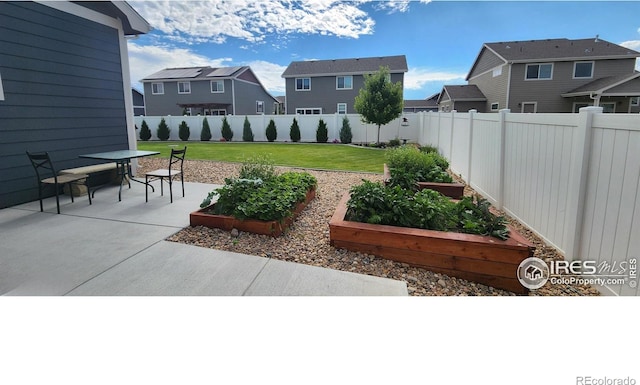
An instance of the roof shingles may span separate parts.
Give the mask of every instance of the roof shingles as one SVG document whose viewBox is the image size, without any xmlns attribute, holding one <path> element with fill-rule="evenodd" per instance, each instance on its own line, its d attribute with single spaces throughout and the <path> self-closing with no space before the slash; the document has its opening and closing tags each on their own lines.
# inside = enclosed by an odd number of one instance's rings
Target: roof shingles
<svg viewBox="0 0 640 385">
<path fill-rule="evenodd" d="M 407 72 L 408 69 L 405 55 L 399 55 L 397 56 L 374 57 L 327 60 L 295 61 L 291 62 L 282 75 L 283 78 L 299 76 L 333 75 L 338 74 L 363 74 L 378 71 L 381 66 L 389 67 L 390 73 Z"/>
</svg>

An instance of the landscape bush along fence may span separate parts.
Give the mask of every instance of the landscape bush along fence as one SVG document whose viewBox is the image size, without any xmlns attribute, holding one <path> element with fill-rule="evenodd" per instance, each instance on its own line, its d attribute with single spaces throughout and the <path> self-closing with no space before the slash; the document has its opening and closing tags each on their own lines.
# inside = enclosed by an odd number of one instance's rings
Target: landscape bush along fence
<svg viewBox="0 0 640 385">
<path fill-rule="evenodd" d="M 496 113 L 434 113 L 420 114 L 419 143 L 435 145 L 450 162 L 451 169 L 496 206 L 516 218 L 562 252 L 567 260 L 597 261 L 598 266 L 610 266 L 610 271 L 597 271 L 602 274 L 624 273 L 629 276 L 629 261 L 640 257 L 640 178 L 640 114 L 603 114 L 600 107 L 586 107 L 577 114 L 531 114 L 511 113 L 507 110 Z M 622 295 L 639 295 L 638 288 L 627 284 L 621 286 L 604 286 L 605 291 Z"/>
<path fill-rule="evenodd" d="M 267 142 L 266 129 L 271 118 L 274 120 L 278 133 L 276 142 L 290 142 L 290 128 L 295 116 L 300 129 L 300 142 L 316 142 L 316 133 L 320 118 L 326 123 L 329 143 L 340 140 L 340 133 L 343 123 L 343 118 L 347 116 L 352 133 L 352 143 L 371 143 L 376 141 L 377 131 L 377 125 L 362 123 L 358 114 L 324 114 L 320 115 L 252 115 L 246 116 L 250 124 L 254 137 L 254 141 L 261 142 Z M 142 121 L 145 121 L 153 134 L 150 140 L 154 141 L 158 139 L 156 132 L 160 120 L 164 118 L 170 130 L 169 140 L 180 140 L 178 135 L 180 122 L 185 121 L 191 129 L 190 140 L 199 140 L 204 116 L 135 116 L 135 123 L 137 127 L 141 127 Z M 395 138 L 405 139 L 409 142 L 417 142 L 419 131 L 417 124 L 420 117 L 416 114 L 408 114 L 406 123 L 400 117 L 381 128 L 381 141 L 387 142 Z M 233 133 L 233 141 L 242 141 L 245 115 L 228 115 L 227 120 Z M 223 116 L 206 116 L 212 136 L 211 141 L 220 141 Z M 135 133 L 139 139 L 139 132 Z"/>
</svg>

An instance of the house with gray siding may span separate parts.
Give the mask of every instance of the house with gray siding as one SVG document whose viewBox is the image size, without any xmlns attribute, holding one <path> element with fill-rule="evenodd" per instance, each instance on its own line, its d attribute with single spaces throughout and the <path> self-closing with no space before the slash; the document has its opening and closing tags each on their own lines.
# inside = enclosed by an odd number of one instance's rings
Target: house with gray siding
<svg viewBox="0 0 640 385">
<path fill-rule="evenodd" d="M 144 86 L 146 114 L 152 116 L 175 115 L 250 115 L 273 114 L 277 112 L 278 100 L 266 90 L 250 67 L 244 66 L 214 68 L 206 66 L 200 67 L 168 68 L 150 75 L 141 80 Z"/>
<path fill-rule="evenodd" d="M 133 106 L 134 116 L 146 115 L 145 107 L 144 102 L 144 95 L 140 91 L 135 88 L 132 88 L 132 96 Z"/>
<path fill-rule="evenodd" d="M 532 113 L 537 112 L 545 113 L 576 112 L 583 106 L 602 106 L 605 112 L 629 113 L 638 111 L 638 99 L 640 95 L 640 74 L 636 70 L 636 59 L 640 56 L 639 52 L 601 39 L 597 37 L 588 39 L 554 39 L 484 43 L 466 79 L 469 86 L 477 87 L 486 98 L 484 108 L 485 112 L 496 111 L 507 108 L 514 112 Z"/>
<path fill-rule="evenodd" d="M 354 101 L 360 90 L 364 85 L 364 75 L 375 73 L 382 67 L 389 67 L 391 82 L 404 84 L 404 75 L 408 70 L 406 58 L 404 55 L 392 56 L 342 59 L 299 61 L 291 62 L 282 75 L 286 84 L 286 114 L 331 114 L 335 113 L 346 114 L 356 113 L 354 106 Z"/>
<path fill-rule="evenodd" d="M 126 3 L 118 1 L 88 2 L 57 1 L 53 2 L 11 2 L 1 1 L 0 6 L 0 79 L 2 91 L 0 97 L 0 208 L 35 200 L 38 196 L 37 182 L 34 171 L 25 152 L 48 151 L 59 170 L 93 164 L 91 160 L 78 158 L 80 154 L 113 150 L 136 148 L 136 141 L 127 52 L 127 37 L 147 33 L 150 29 L 149 24 Z"/>
<path fill-rule="evenodd" d="M 403 112 L 409 112 L 414 113 L 419 112 L 438 111 L 438 105 L 437 103 L 440 95 L 441 94 L 437 93 L 430 96 L 425 99 L 413 100 L 404 100 L 403 108 Z"/>
<path fill-rule="evenodd" d="M 438 97 L 437 103 L 439 107 L 439 111 L 444 112 L 456 111 L 461 112 L 466 112 L 473 109 L 479 112 L 485 112 L 486 98 L 477 86 L 473 85 L 445 85 Z"/>
</svg>

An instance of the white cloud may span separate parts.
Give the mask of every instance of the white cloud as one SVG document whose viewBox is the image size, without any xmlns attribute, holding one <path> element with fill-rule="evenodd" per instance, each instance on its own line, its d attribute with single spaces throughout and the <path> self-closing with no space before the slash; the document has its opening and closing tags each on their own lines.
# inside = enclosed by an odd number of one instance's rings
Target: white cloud
<svg viewBox="0 0 640 385">
<path fill-rule="evenodd" d="M 245 63 L 235 63 L 232 58 L 210 58 L 197 54 L 186 48 L 176 48 L 153 46 L 143 46 L 139 45 L 134 42 L 129 42 L 128 46 L 131 80 L 138 89 L 143 90 L 138 81 L 156 72 L 166 68 L 202 66 L 220 67 L 238 65 L 249 65 L 260 81 L 267 90 L 275 94 L 284 94 L 285 90 L 285 84 L 284 80 L 281 76 L 287 67 L 273 63 L 258 60 Z"/>
<path fill-rule="evenodd" d="M 300 33 L 331 35 L 354 38 L 373 33 L 374 21 L 354 3 L 332 0 L 302 1 L 270 0 L 222 1 L 207 0 L 197 1 L 166 1 L 131 1 L 130 3 L 154 28 L 166 34 L 168 38 L 178 42 L 189 43 L 200 43 L 204 42 L 223 43 L 229 37 L 254 42 L 263 42 L 267 34 L 275 33 L 284 34 L 295 32 Z"/>
<path fill-rule="evenodd" d="M 285 81 L 281 76 L 287 67 L 273 63 L 259 60 L 241 64 L 250 66 L 260 81 L 267 90 L 275 95 L 284 94 L 285 92 Z"/>
<path fill-rule="evenodd" d="M 423 88 L 427 83 L 444 82 L 451 82 L 457 84 L 465 84 L 466 73 L 459 73 L 435 70 L 424 68 L 415 67 L 410 69 L 405 75 L 404 84 L 405 89 L 412 90 L 418 90 Z"/>
</svg>

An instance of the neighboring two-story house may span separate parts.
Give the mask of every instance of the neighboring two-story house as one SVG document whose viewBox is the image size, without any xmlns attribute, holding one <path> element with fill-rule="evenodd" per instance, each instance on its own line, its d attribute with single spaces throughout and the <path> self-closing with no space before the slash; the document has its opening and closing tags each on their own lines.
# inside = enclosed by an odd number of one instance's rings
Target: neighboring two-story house
<svg viewBox="0 0 640 385">
<path fill-rule="evenodd" d="M 479 96 L 473 88 L 477 88 L 486 99 L 477 110 L 481 112 L 497 111 L 507 108 L 514 112 L 542 112 L 546 113 L 577 112 L 579 108 L 590 105 L 602 106 L 605 112 L 615 112 L 626 113 L 639 111 L 638 102 L 640 95 L 640 72 L 635 71 L 636 59 L 640 56 L 639 52 L 600 39 L 596 38 L 575 40 L 557 39 L 488 43 L 484 44 L 467 77 L 469 91 L 458 85 L 455 92 L 474 96 L 476 104 Z M 440 110 L 454 109 L 464 111 L 471 108 L 452 108 L 452 103 L 446 99 L 446 89 L 453 86 L 444 86 L 440 102 Z"/>
<path fill-rule="evenodd" d="M 279 101 L 266 90 L 250 67 L 245 66 L 214 68 L 208 67 L 168 68 L 148 76 L 141 80 L 144 86 L 146 114 L 151 116 L 170 115 L 225 115 L 229 114 L 238 115 L 274 114 Z"/>
<path fill-rule="evenodd" d="M 405 55 L 394 56 L 325 60 L 297 61 L 291 62 L 282 75 L 286 83 L 286 114 L 309 114 L 356 113 L 353 102 L 364 84 L 364 75 L 374 73 L 382 67 L 388 67 L 390 72 L 390 79 L 392 83 L 400 82 L 404 85 L 404 73 L 408 71 Z"/>
</svg>

